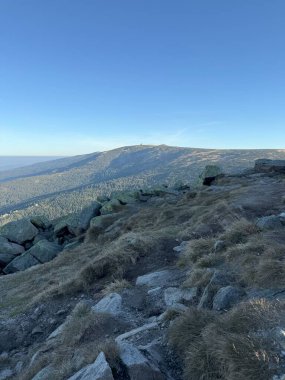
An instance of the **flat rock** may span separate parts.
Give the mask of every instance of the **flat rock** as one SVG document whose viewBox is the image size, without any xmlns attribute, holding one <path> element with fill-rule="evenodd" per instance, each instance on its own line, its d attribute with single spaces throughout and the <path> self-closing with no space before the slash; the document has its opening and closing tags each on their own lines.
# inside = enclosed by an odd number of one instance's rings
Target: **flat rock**
<svg viewBox="0 0 285 380">
<path fill-rule="evenodd" d="M 44 263 L 50 261 L 57 256 L 57 254 L 61 251 L 61 247 L 55 243 L 54 242 L 50 242 L 46 240 L 41 240 L 26 252 L 30 253 L 29 254 L 36 258 L 39 262 Z"/>
<path fill-rule="evenodd" d="M 12 260 L 3 270 L 4 273 L 8 274 L 13 273 L 18 271 L 22 271 L 40 263 L 37 259 L 28 252 L 26 252 Z"/>
<path fill-rule="evenodd" d="M 170 269 L 172 270 L 163 270 L 155 272 L 150 273 L 142 276 L 139 276 L 136 281 L 136 286 L 141 286 L 145 285 L 146 286 L 155 288 L 156 287 L 163 287 L 171 285 L 176 283 L 183 278 L 184 274 L 179 270 L 175 269 Z"/>
<path fill-rule="evenodd" d="M 122 297 L 117 293 L 110 293 L 110 294 L 106 296 L 102 299 L 94 306 L 92 308 L 93 311 L 101 313 L 107 313 L 116 316 L 121 313 L 122 309 Z"/>
<path fill-rule="evenodd" d="M 105 354 L 101 351 L 94 363 L 87 366 L 83 368 L 67 380 L 114 380 L 112 373 L 112 371 L 109 365 L 106 360 Z"/>
<path fill-rule="evenodd" d="M 125 366 L 127 370 L 130 380 L 165 380 L 165 377 L 154 364 L 149 361 L 139 350 L 137 347 L 132 344 L 124 342 L 119 342 L 118 346 L 120 354 L 120 358 L 122 362 Z"/>
<path fill-rule="evenodd" d="M 240 288 L 231 286 L 227 286 L 220 289 L 219 290 L 214 297 L 213 302 L 213 309 L 216 310 L 227 310 L 229 309 L 241 300 L 246 294 L 244 290 Z"/>
<path fill-rule="evenodd" d="M 11 222 L 6 224 L 0 228 L 0 235 L 15 243 L 22 244 L 33 239 L 38 233 L 38 229 L 27 219 L 21 219 L 23 220 L 19 220 Z"/>
</svg>

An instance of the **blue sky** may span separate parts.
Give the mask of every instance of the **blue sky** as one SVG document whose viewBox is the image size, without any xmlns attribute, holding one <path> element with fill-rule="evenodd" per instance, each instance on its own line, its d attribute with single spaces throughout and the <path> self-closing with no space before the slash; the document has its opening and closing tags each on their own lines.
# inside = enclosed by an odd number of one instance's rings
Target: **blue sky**
<svg viewBox="0 0 285 380">
<path fill-rule="evenodd" d="M 133 144 L 165 144 L 183 146 L 219 148 L 285 148 L 285 0 L 41 0 L 0 0 L 0 155 L 66 155 L 79 154 Z"/>
</svg>

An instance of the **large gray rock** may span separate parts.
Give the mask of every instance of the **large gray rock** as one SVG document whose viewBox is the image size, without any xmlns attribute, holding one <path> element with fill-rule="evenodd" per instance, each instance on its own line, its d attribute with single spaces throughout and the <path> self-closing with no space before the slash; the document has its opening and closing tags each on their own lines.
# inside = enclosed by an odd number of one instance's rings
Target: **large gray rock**
<svg viewBox="0 0 285 380">
<path fill-rule="evenodd" d="M 106 296 L 102 299 L 94 306 L 92 308 L 93 311 L 101 313 L 107 313 L 116 316 L 121 313 L 122 309 L 122 297 L 117 293 L 110 293 L 110 294 Z"/>
<path fill-rule="evenodd" d="M 62 218 L 55 224 L 54 229 L 54 233 L 57 237 L 66 235 L 71 234 L 75 235 L 79 233 L 77 226 L 78 224 L 77 216 L 73 214 L 74 215 L 68 215 Z"/>
<path fill-rule="evenodd" d="M 254 170 L 259 173 L 267 173 L 272 172 L 281 173 L 285 173 L 285 160 L 277 160 L 263 159 L 259 159 L 255 161 L 255 163 Z"/>
<path fill-rule="evenodd" d="M 26 252 L 30 254 L 34 257 L 40 262 L 43 263 L 50 261 L 57 256 L 57 254 L 61 251 L 61 247 L 55 243 L 54 242 L 50 242 L 46 240 L 41 240 Z"/>
<path fill-rule="evenodd" d="M 81 212 L 69 215 L 65 217 L 61 218 L 61 220 L 56 224 L 54 228 L 54 232 L 56 236 L 61 236 L 65 235 L 69 233 L 77 236 L 88 229 L 90 224 L 91 219 L 99 214 L 102 206 L 99 202 L 93 202 L 91 205 L 83 209 Z"/>
<path fill-rule="evenodd" d="M 38 260 L 27 251 L 10 262 L 3 270 L 3 272 L 7 274 L 14 273 L 18 271 L 22 271 L 40 263 Z"/>
<path fill-rule="evenodd" d="M 213 302 L 213 309 L 216 310 L 227 310 L 240 301 L 245 295 L 245 293 L 243 289 L 236 287 L 231 286 L 227 286 L 220 289 L 219 290 L 214 297 Z"/>
<path fill-rule="evenodd" d="M 184 275 L 181 271 L 176 269 L 171 269 L 173 270 L 163 270 L 155 272 L 150 273 L 142 276 L 139 276 L 136 281 L 136 285 L 141 286 L 145 285 L 146 286 L 155 288 L 158 287 L 163 287 L 175 284 L 180 282 L 179 281 L 184 277 Z"/>
<path fill-rule="evenodd" d="M 109 365 L 106 360 L 105 354 L 102 351 L 98 356 L 94 363 L 83 368 L 67 380 L 114 380 L 111 369 Z"/>
<path fill-rule="evenodd" d="M 282 224 L 279 216 L 271 215 L 269 216 L 265 216 L 258 219 L 256 223 L 257 227 L 258 227 L 263 230 L 269 230 L 278 228 L 282 227 Z"/>
<path fill-rule="evenodd" d="M 94 201 L 91 205 L 83 209 L 80 213 L 78 217 L 78 226 L 85 231 L 89 228 L 91 219 L 96 216 L 100 214 L 100 210 L 102 207 L 101 203 L 97 202 Z"/>
<path fill-rule="evenodd" d="M 43 215 L 35 215 L 30 218 L 31 223 L 36 227 L 38 228 L 45 229 L 50 228 L 52 224 L 51 223 L 48 219 L 48 218 Z"/>
<path fill-rule="evenodd" d="M 199 181 L 198 181 L 200 185 L 204 185 L 209 186 L 216 178 L 221 176 L 223 175 L 222 171 L 220 167 L 216 165 L 207 165 L 199 177 Z"/>
<path fill-rule="evenodd" d="M 138 349 L 137 347 L 132 344 L 128 343 L 122 341 L 118 343 L 119 352 L 120 354 L 120 358 L 127 370 L 130 380 L 165 380 L 165 377 L 154 364 L 149 361 Z"/>
<path fill-rule="evenodd" d="M 25 251 L 24 247 L 18 244 L 9 242 L 6 238 L 1 238 L 0 241 L 0 265 L 5 265 L 9 263 L 11 261 L 17 256 L 21 254 Z"/>
<path fill-rule="evenodd" d="M 6 224 L 0 228 L 0 235 L 1 235 L 11 241 L 20 244 L 26 243 L 25 242 L 33 239 L 38 233 L 38 229 L 27 219 L 21 219 L 23 220 L 14 221 Z"/>
</svg>

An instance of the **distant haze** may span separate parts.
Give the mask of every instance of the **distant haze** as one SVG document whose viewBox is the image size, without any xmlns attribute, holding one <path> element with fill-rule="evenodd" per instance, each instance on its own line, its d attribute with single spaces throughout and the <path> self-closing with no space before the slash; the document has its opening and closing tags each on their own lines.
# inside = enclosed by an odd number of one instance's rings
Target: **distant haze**
<svg viewBox="0 0 285 380">
<path fill-rule="evenodd" d="M 58 156 L 0 156 L 0 171 L 2 171 L 14 169 L 30 165 L 37 163 L 54 160 L 60 158 L 62 158 Z"/>
</svg>

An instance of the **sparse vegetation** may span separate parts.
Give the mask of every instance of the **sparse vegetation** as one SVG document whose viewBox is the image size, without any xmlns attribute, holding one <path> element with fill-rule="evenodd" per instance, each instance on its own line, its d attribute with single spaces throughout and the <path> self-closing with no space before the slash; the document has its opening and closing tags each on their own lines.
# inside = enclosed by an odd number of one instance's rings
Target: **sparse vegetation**
<svg viewBox="0 0 285 380">
<path fill-rule="evenodd" d="M 21 380 L 28 380 L 37 372 L 48 364 L 54 367 L 53 380 L 61 380 L 68 377 L 73 373 L 82 367 L 93 362 L 102 350 L 109 359 L 111 364 L 115 367 L 118 360 L 118 353 L 115 342 L 112 339 L 106 340 L 105 335 L 108 333 L 112 335 L 113 331 L 114 321 L 110 315 L 102 313 L 95 313 L 86 303 L 79 303 L 70 316 L 61 334 L 56 338 L 56 342 L 53 342 L 54 347 L 52 353 L 47 355 L 43 354 L 25 373 L 20 375 Z"/>
<path fill-rule="evenodd" d="M 259 380 L 262 372 L 264 380 L 270 380 L 279 362 L 278 351 L 274 338 L 270 331 L 279 324 L 277 310 L 278 306 L 265 300 L 259 300 L 241 304 L 224 315 L 219 315 L 206 310 L 191 309 L 188 313 L 178 318 L 171 327 L 169 333 L 169 340 L 176 351 L 184 362 L 184 379 L 192 378 L 199 380 L 205 379 L 210 380 L 222 379 L 227 380 L 233 380 L 237 379 L 244 380 Z"/>
</svg>

